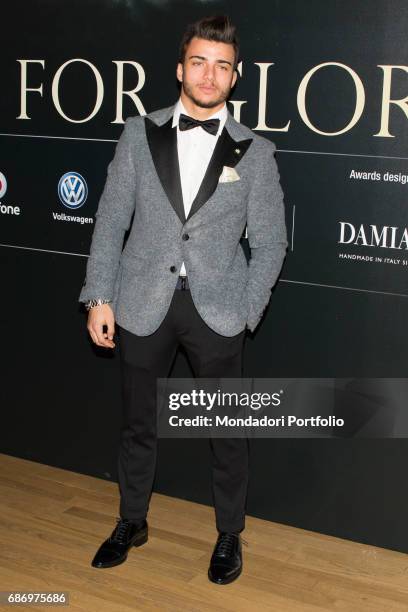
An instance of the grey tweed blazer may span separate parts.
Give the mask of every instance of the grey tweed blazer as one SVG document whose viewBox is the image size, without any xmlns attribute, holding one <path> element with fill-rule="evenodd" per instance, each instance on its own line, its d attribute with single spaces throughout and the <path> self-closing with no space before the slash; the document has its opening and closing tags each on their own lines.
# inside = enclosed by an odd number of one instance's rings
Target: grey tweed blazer
<svg viewBox="0 0 408 612">
<path fill-rule="evenodd" d="M 255 330 L 270 299 L 271 290 L 279 275 L 287 246 L 283 196 L 275 156 L 275 144 L 236 121 L 230 113 L 219 137 L 205 175 L 187 218 L 184 211 L 177 151 L 177 127 L 171 128 L 174 105 L 143 115 L 128 118 L 108 168 L 106 182 L 98 206 L 85 279 L 79 297 L 80 302 L 95 298 L 111 299 L 116 322 L 131 332 L 143 336 L 152 334 L 161 324 L 169 308 L 183 260 L 187 271 L 192 298 L 198 312 L 211 329 L 224 336 L 233 336 L 245 329 Z M 248 264 L 240 240 L 246 226 L 252 257 Z M 124 248 L 124 234 L 132 226 Z"/>
</svg>

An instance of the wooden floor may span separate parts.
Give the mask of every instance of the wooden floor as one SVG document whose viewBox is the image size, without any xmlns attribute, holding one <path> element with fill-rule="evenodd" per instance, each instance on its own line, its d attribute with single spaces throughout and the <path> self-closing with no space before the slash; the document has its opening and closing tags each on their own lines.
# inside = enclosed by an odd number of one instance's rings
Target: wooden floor
<svg viewBox="0 0 408 612">
<path fill-rule="evenodd" d="M 408 610 L 408 555 L 356 543 L 250 517 L 246 518 L 246 528 L 242 535 L 247 542 L 243 547 L 244 570 L 239 579 L 230 585 L 214 585 L 207 580 L 207 568 L 216 537 L 212 508 L 156 494 L 152 498 L 149 515 L 149 542 L 140 548 L 132 548 L 125 564 L 111 569 L 95 569 L 89 564 L 97 548 L 113 529 L 118 507 L 118 484 L 0 454 L 0 509 L 1 531 L 0 558 L 0 591 L 69 591 L 70 606 L 29 606 L 3 607 L 8 610 L 82 610 L 88 612 L 115 612 L 137 610 L 176 611 L 244 611 L 305 612 L 328 610 L 358 612 L 392 612 Z"/>
</svg>

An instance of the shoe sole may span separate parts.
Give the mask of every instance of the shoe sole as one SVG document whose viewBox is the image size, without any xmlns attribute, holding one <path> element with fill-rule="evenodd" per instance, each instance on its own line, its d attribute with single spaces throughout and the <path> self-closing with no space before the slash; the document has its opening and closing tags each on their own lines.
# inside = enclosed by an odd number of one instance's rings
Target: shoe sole
<svg viewBox="0 0 408 612">
<path fill-rule="evenodd" d="M 232 582 L 238 578 L 241 575 L 242 571 L 242 565 L 239 571 L 239 572 L 223 580 L 217 580 L 212 578 L 210 571 L 208 571 L 208 577 L 211 582 L 215 584 L 221 585 L 228 584 Z"/>
<path fill-rule="evenodd" d="M 99 569 L 111 568 L 119 565 L 123 563 L 127 560 L 128 554 L 128 553 L 120 560 L 102 564 L 97 564 L 91 563 L 92 567 Z M 148 534 L 149 533 L 145 532 L 134 542 L 132 546 L 136 547 L 140 547 L 148 541 Z"/>
</svg>

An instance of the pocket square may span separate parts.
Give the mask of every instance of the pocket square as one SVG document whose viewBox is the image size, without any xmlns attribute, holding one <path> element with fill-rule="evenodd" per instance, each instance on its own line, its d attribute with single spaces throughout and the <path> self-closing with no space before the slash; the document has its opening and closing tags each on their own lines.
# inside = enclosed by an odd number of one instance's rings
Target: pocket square
<svg viewBox="0 0 408 612">
<path fill-rule="evenodd" d="M 238 174 L 235 169 L 236 168 L 225 166 L 223 166 L 223 169 L 221 174 L 219 178 L 219 182 L 231 182 L 235 181 L 240 180 L 240 178 Z"/>
</svg>

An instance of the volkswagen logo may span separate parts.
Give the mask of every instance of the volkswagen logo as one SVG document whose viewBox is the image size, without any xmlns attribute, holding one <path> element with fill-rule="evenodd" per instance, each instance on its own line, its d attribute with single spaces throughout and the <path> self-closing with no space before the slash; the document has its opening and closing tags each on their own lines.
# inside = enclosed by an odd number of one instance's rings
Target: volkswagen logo
<svg viewBox="0 0 408 612">
<path fill-rule="evenodd" d="M 58 185 L 58 195 L 63 205 L 71 209 L 76 209 L 82 206 L 87 199 L 88 191 L 87 185 L 85 180 L 78 172 L 66 172 L 61 178 Z"/>
</svg>

